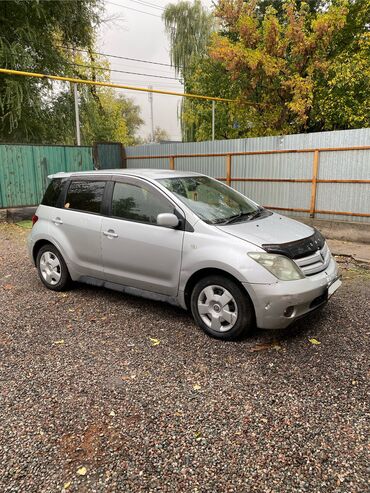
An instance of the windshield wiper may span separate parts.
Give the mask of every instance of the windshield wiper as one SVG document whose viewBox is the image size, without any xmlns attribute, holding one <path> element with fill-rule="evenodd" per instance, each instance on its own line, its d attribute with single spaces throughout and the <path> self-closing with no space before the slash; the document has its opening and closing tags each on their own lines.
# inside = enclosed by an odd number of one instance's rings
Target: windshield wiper
<svg viewBox="0 0 370 493">
<path fill-rule="evenodd" d="M 249 212 L 236 214 L 230 217 L 221 224 L 225 225 L 230 224 L 236 222 L 240 219 L 244 217 L 248 218 L 249 221 L 261 215 L 263 208 L 259 207 L 257 210 Z"/>
<path fill-rule="evenodd" d="M 258 209 L 257 209 L 252 213 L 251 214 L 249 218 L 249 220 L 255 219 L 256 218 L 260 216 L 264 210 L 264 208 L 262 207 L 258 207 Z"/>
<path fill-rule="evenodd" d="M 243 217 L 248 217 L 252 214 L 253 214 L 252 212 L 248 212 L 246 213 L 241 213 L 231 216 L 222 223 L 224 225 L 230 224 L 237 221 L 238 220 Z"/>
</svg>

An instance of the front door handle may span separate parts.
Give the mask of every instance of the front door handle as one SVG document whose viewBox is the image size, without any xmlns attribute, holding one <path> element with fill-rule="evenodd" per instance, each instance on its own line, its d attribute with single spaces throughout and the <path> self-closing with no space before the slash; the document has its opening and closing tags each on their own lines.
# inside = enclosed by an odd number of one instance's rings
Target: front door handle
<svg viewBox="0 0 370 493">
<path fill-rule="evenodd" d="M 54 218 L 52 221 L 55 223 L 53 224 L 57 224 L 59 225 L 63 224 L 63 221 L 58 217 Z"/>
<path fill-rule="evenodd" d="M 105 231 L 104 230 L 103 235 L 104 235 L 108 237 L 109 238 L 117 238 L 118 236 L 118 234 L 113 231 L 115 230 L 110 230 L 112 229 Z"/>
</svg>

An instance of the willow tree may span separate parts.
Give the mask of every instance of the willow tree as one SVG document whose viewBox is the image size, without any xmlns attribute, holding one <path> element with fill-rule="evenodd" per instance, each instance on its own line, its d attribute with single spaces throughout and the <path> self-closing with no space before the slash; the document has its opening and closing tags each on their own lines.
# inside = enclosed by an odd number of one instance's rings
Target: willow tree
<svg viewBox="0 0 370 493">
<path fill-rule="evenodd" d="M 193 3 L 183 0 L 176 4 L 171 3 L 166 6 L 162 17 L 164 22 L 166 31 L 169 37 L 170 43 L 170 51 L 171 63 L 174 67 L 177 74 L 181 76 L 183 80 L 185 92 L 189 92 L 188 81 L 195 63 L 196 63 L 207 53 L 207 48 L 211 33 L 214 29 L 214 16 L 203 7 L 200 0 L 194 0 Z M 185 125 L 182 117 L 182 126 L 183 138 L 186 140 L 192 139 L 192 132 L 189 126 Z M 192 103 L 188 101 L 183 101 L 182 108 L 182 115 L 187 105 Z"/>
<path fill-rule="evenodd" d="M 0 67 L 42 73 L 61 73 L 65 75 L 78 75 L 73 63 L 71 47 L 92 49 L 96 33 L 96 28 L 100 23 L 104 5 L 102 0 L 40 1 L 29 0 L 1 2 L 0 15 Z M 46 139 L 50 128 L 50 111 L 52 110 L 53 86 L 49 81 L 22 77 L 0 75 L 0 141 L 15 142 L 41 142 Z"/>
</svg>

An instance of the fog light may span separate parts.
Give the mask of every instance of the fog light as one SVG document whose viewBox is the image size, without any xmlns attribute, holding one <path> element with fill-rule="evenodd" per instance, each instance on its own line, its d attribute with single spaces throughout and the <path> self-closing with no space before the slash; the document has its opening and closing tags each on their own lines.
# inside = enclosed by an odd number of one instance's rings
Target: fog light
<svg viewBox="0 0 370 493">
<path fill-rule="evenodd" d="M 290 317 L 293 315 L 294 311 L 294 306 L 290 306 L 286 308 L 284 312 L 284 316 L 289 318 Z"/>
</svg>

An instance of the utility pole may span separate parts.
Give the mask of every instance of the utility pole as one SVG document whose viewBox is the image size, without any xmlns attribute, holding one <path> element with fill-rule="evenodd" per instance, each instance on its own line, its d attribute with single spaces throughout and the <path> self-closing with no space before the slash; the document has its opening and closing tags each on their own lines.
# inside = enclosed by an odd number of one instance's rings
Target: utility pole
<svg viewBox="0 0 370 493">
<path fill-rule="evenodd" d="M 151 128 L 151 141 L 154 142 L 154 124 L 153 105 L 153 93 L 151 92 L 148 93 L 148 97 L 150 104 L 150 110 Z M 152 86 L 148 86 L 148 89 L 152 89 Z"/>
<path fill-rule="evenodd" d="M 79 100 L 78 87 L 76 83 L 70 83 L 73 85 L 74 101 L 75 118 L 76 132 L 76 139 L 77 147 L 81 145 L 80 127 L 79 108 Z M 73 48 L 73 59 L 75 63 L 75 57 L 75 51 Z"/>
<path fill-rule="evenodd" d="M 78 88 L 76 83 L 73 83 L 74 99 L 75 118 L 76 126 L 76 138 L 77 146 L 81 145 L 80 127 L 79 108 L 79 99 Z"/>
<path fill-rule="evenodd" d="M 215 102 L 216 101 L 212 100 L 212 140 L 215 140 Z"/>
</svg>

